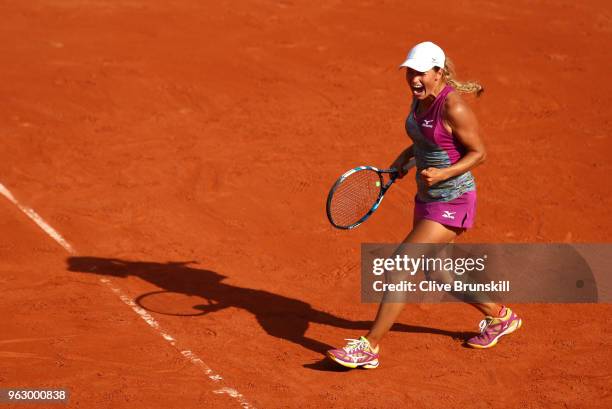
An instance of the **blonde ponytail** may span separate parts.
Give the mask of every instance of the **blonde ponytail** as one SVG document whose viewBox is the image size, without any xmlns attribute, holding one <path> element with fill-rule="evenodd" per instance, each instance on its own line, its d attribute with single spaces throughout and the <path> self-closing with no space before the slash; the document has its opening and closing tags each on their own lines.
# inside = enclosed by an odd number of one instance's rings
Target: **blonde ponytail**
<svg viewBox="0 0 612 409">
<path fill-rule="evenodd" d="M 460 81 L 455 78 L 455 70 L 453 62 L 446 56 L 445 65 L 443 72 L 443 76 L 447 83 L 453 87 L 456 91 L 463 93 L 474 93 L 478 98 L 484 91 L 484 87 L 479 83 L 475 81 Z"/>
</svg>

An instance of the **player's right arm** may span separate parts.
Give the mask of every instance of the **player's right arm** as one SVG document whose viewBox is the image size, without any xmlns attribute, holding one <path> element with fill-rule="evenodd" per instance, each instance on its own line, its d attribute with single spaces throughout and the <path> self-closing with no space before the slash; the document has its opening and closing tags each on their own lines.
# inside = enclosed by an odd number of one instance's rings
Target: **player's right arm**
<svg viewBox="0 0 612 409">
<path fill-rule="evenodd" d="M 400 154 L 390 166 L 392 168 L 398 169 L 399 173 L 398 178 L 402 178 L 408 171 L 408 169 L 404 169 L 410 160 L 414 156 L 413 149 L 413 145 L 410 146 L 400 153 Z"/>
</svg>

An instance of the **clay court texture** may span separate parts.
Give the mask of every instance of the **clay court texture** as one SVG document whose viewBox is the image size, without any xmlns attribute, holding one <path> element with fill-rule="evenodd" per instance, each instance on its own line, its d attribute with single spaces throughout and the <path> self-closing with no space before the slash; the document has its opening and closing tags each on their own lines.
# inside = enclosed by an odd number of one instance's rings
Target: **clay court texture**
<svg viewBox="0 0 612 409">
<path fill-rule="evenodd" d="M 481 313 L 464 304 L 408 305 L 382 346 L 379 369 L 345 371 L 324 359 L 325 350 L 365 333 L 374 317 L 377 305 L 360 303 L 359 252 L 361 242 L 399 242 L 411 228 L 414 188 L 413 174 L 391 188 L 381 208 L 366 224 L 350 232 L 332 229 L 325 217 L 325 196 L 336 177 L 350 167 L 364 164 L 386 167 L 409 142 L 402 126 L 412 98 L 398 67 L 412 45 L 427 40 L 438 42 L 455 62 L 459 78 L 480 80 L 487 89 L 482 98 L 467 98 L 478 116 L 488 151 L 488 162 L 475 171 L 479 192 L 476 226 L 459 240 L 474 243 L 609 242 L 611 237 L 612 164 L 611 81 L 612 8 L 609 1 L 458 1 L 417 3 L 398 1 L 190 1 L 32 0 L 1 2 L 0 66 L 1 120 L 0 179 L 5 195 L 0 198 L 0 387 L 64 387 L 72 392 L 68 407 L 91 408 L 468 408 L 612 408 L 610 304 L 513 304 L 524 320 L 523 327 L 490 351 L 462 348 L 463 336 L 476 332 Z M 31 220 L 37 216 L 54 230 L 45 231 Z"/>
</svg>

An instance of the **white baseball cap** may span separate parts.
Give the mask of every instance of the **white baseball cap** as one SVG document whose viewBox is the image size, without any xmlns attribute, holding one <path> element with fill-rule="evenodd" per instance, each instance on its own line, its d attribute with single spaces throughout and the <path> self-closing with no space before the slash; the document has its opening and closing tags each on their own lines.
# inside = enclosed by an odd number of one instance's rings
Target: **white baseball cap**
<svg viewBox="0 0 612 409">
<path fill-rule="evenodd" d="M 408 54 L 406 60 L 399 67 L 408 67 L 420 72 L 424 72 L 436 67 L 444 68 L 445 60 L 445 55 L 443 50 L 437 45 L 432 42 L 427 41 L 418 44 L 412 48 Z"/>
</svg>

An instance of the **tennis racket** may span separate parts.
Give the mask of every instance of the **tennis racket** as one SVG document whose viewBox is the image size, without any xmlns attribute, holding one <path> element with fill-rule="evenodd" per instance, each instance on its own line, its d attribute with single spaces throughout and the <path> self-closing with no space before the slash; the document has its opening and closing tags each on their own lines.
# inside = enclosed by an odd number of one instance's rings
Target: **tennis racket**
<svg viewBox="0 0 612 409">
<path fill-rule="evenodd" d="M 352 229 L 360 225 L 376 211 L 387 191 L 398 177 L 398 172 L 395 168 L 382 170 L 372 166 L 359 166 L 344 173 L 333 185 L 328 195 L 326 210 L 328 219 L 333 226 L 340 229 Z M 406 171 L 415 166 L 415 161 L 413 157 L 404 167 Z M 389 180 L 385 184 L 385 177 Z"/>
</svg>

